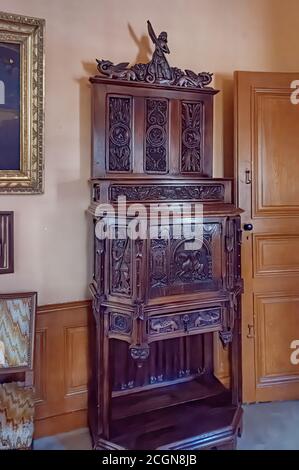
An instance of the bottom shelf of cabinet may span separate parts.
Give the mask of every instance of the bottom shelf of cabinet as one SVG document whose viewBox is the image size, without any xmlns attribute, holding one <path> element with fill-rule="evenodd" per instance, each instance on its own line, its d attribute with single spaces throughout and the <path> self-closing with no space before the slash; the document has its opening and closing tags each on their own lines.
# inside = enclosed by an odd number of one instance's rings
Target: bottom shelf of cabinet
<svg viewBox="0 0 299 470">
<path fill-rule="evenodd" d="M 202 449 L 232 449 L 236 447 L 237 435 L 240 435 L 242 423 L 242 407 L 232 405 L 231 393 L 225 389 L 221 393 L 199 400 L 193 400 L 148 412 L 113 420 L 111 424 L 110 444 L 100 439 L 95 448 L 100 449 L 111 448 L 147 450 L 164 449 L 174 450 L 179 449 L 189 450 Z"/>
<path fill-rule="evenodd" d="M 223 393 L 227 390 L 220 381 L 211 373 L 205 373 L 184 382 L 155 387 L 126 395 L 116 397 L 112 399 L 112 419 L 114 420 L 145 413 L 178 405 L 186 402 L 197 401 Z"/>
</svg>

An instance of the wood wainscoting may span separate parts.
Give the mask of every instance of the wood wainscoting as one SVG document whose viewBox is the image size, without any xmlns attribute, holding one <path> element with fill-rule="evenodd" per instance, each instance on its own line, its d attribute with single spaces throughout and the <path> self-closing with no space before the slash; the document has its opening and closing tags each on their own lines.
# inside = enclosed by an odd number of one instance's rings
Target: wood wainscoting
<svg viewBox="0 0 299 470">
<path fill-rule="evenodd" d="M 89 331 L 88 324 L 91 311 L 91 301 L 83 301 L 43 306 L 38 308 L 36 330 L 35 357 L 36 418 L 35 425 L 35 438 L 52 435 L 73 430 L 78 428 L 87 426 L 87 388 L 89 372 Z M 229 382 L 228 352 L 223 349 L 217 337 L 215 344 L 215 371 L 220 380 L 227 386 Z"/>
<path fill-rule="evenodd" d="M 37 316 L 35 354 L 35 374 L 36 408 L 35 438 L 69 431 L 87 425 L 87 389 L 89 365 L 88 340 L 88 319 L 91 306 L 91 301 L 80 301 L 39 307 Z"/>
</svg>

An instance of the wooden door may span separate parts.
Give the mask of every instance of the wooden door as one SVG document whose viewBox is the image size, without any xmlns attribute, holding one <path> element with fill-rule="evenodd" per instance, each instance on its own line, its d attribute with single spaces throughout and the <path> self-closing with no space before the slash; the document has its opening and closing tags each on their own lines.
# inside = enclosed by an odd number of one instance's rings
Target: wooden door
<svg viewBox="0 0 299 470">
<path fill-rule="evenodd" d="M 299 79 L 299 73 L 271 73 L 235 72 L 235 151 L 238 204 L 245 211 L 242 217 L 243 235 L 242 260 L 244 284 L 242 333 L 243 401 L 248 402 L 299 399 L 299 365 L 292 365 L 290 357 L 292 352 L 291 345 L 292 341 L 299 340 L 299 106 L 291 103 L 292 82 Z M 252 230 L 245 231 L 246 224 L 252 224 Z"/>
</svg>

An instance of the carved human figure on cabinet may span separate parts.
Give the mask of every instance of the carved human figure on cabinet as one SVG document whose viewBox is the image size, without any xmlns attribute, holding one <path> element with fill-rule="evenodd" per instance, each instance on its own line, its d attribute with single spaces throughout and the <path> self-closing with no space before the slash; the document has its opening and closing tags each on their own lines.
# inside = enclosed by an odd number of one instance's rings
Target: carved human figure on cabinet
<svg viewBox="0 0 299 470">
<path fill-rule="evenodd" d="M 172 80 L 172 74 L 171 69 L 165 56 L 165 54 L 169 54 L 170 52 L 168 45 L 167 33 L 163 31 L 157 38 L 150 21 L 147 21 L 148 29 L 149 34 L 155 46 L 155 50 L 151 61 L 148 67 L 148 75 L 147 80 L 151 82 L 167 80 Z"/>
</svg>

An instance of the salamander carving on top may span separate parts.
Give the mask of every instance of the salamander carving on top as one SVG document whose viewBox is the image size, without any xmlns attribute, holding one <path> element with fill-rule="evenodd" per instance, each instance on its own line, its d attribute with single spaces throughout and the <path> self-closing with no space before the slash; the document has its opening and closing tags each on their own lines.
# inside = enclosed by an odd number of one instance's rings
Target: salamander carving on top
<svg viewBox="0 0 299 470">
<path fill-rule="evenodd" d="M 100 60 L 96 59 L 96 61 L 98 65 L 98 70 L 104 74 L 109 76 L 109 78 L 117 78 L 129 80 L 136 80 L 136 75 L 134 71 L 130 69 L 127 68 L 129 64 L 129 62 L 125 62 L 114 65 L 111 61 L 107 60 Z"/>
</svg>

